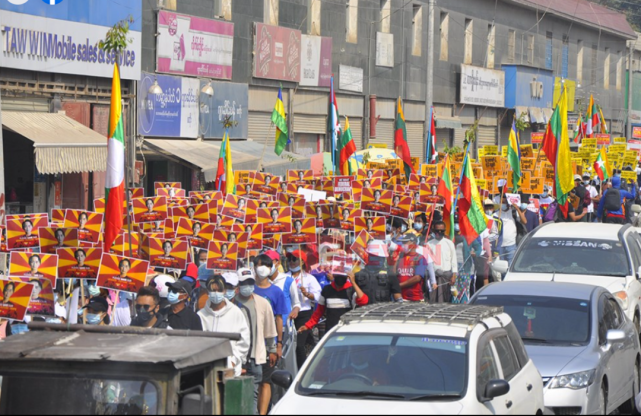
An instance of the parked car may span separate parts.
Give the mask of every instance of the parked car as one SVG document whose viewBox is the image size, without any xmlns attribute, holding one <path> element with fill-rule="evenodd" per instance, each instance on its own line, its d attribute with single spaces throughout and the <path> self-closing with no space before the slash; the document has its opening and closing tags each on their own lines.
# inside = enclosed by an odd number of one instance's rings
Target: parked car
<svg viewBox="0 0 641 416">
<path fill-rule="evenodd" d="M 610 291 L 621 303 L 627 317 L 634 322 L 637 331 L 641 332 L 640 318 L 641 314 L 641 238 L 634 228 L 629 225 L 574 223 L 551 223 L 542 226 L 530 233 L 522 242 L 509 269 L 506 261 L 497 261 L 492 265 L 493 270 L 506 275 L 504 281 L 547 281 L 579 283 L 601 286 Z"/>
<path fill-rule="evenodd" d="M 632 322 L 627 318 L 614 296 L 605 288 L 589 285 L 555 282 L 500 282 L 483 287 L 471 300 L 471 304 L 501 306 L 512 318 L 530 356 L 543 377 L 545 406 L 556 414 L 608 414 L 621 406 L 624 412 L 633 412 L 635 397 L 639 393 L 641 356 L 638 333 Z"/>
<path fill-rule="evenodd" d="M 295 379 L 286 372 L 275 372 L 273 382 L 289 389 L 283 399 L 271 410 L 273 414 L 537 414 L 544 409 L 541 377 L 528 355 L 511 319 L 501 308 L 446 304 L 395 303 L 374 305 L 358 309 L 343 316 L 341 323 L 331 330 L 312 353 Z"/>
</svg>

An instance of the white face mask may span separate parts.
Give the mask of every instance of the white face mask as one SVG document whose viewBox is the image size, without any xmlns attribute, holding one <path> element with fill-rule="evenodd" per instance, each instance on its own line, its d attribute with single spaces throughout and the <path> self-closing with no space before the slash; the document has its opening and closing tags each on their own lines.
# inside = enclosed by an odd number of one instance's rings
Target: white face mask
<svg viewBox="0 0 641 416">
<path fill-rule="evenodd" d="M 271 269 L 265 266 L 260 266 L 256 268 L 256 272 L 257 276 L 261 279 L 264 279 L 271 275 Z"/>
</svg>

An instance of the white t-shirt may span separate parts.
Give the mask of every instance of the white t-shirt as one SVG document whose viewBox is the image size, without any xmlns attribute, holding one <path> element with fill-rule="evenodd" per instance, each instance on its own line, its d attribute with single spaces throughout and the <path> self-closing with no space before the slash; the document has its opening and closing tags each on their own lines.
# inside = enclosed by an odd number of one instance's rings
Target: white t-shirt
<svg viewBox="0 0 641 416">
<path fill-rule="evenodd" d="M 594 199 L 597 195 L 598 197 L 598 193 L 595 187 L 589 184 L 586 188 L 590 195 L 591 199 Z M 594 202 L 592 202 L 587 208 L 587 212 L 590 213 L 594 213 Z"/>
<path fill-rule="evenodd" d="M 508 247 L 516 245 L 517 229 L 515 221 L 512 214 L 512 209 L 510 208 L 509 210 L 504 212 L 502 211 L 500 215 L 503 225 L 503 238 L 502 247 Z"/>
</svg>

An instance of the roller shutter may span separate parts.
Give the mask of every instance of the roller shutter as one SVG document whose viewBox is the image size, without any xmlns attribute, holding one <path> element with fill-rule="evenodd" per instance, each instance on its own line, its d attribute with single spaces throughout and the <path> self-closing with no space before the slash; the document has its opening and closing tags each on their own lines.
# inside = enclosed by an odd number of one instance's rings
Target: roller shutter
<svg viewBox="0 0 641 416">
<path fill-rule="evenodd" d="M 357 150 L 363 150 L 362 138 L 362 134 L 363 122 L 362 118 L 353 117 L 349 117 L 350 127 L 352 134 L 353 139 L 356 146 Z M 345 118 L 341 116 L 341 124 L 344 128 L 345 124 Z"/>
<path fill-rule="evenodd" d="M 296 114 L 294 118 L 294 132 L 299 133 L 306 133 L 325 134 L 327 129 L 327 121 L 326 116 L 322 115 L 318 115 Z"/>
<path fill-rule="evenodd" d="M 452 130 L 450 129 L 439 129 L 437 128 L 436 130 L 437 148 L 440 151 L 444 146 L 444 142 L 448 147 L 452 145 Z"/>
<path fill-rule="evenodd" d="M 462 149 L 464 148 L 465 133 L 468 127 L 469 126 L 464 126 L 464 128 L 456 129 L 454 129 L 454 144 L 455 148 L 457 146 Z"/>
<path fill-rule="evenodd" d="M 248 123 L 248 138 L 260 143 L 264 143 L 270 140 L 273 142 L 275 135 L 275 129 L 272 125 L 271 120 L 271 113 L 255 112 L 250 112 Z"/>
<path fill-rule="evenodd" d="M 497 130 L 496 127 L 487 127 L 479 126 L 477 134 L 477 144 L 478 148 L 488 145 L 496 145 Z"/>
<path fill-rule="evenodd" d="M 421 160 L 423 160 L 425 156 L 424 143 L 423 135 L 424 123 L 420 122 L 407 122 L 406 124 L 408 143 L 410 151 L 412 157 L 417 157 Z"/>
<path fill-rule="evenodd" d="M 50 104 L 48 99 L 28 98 L 30 99 L 18 98 L 11 98 L 3 97 L 1 104 L 1 111 L 18 112 L 41 112 L 48 113 L 50 110 Z"/>
<path fill-rule="evenodd" d="M 379 120 L 376 126 L 376 138 L 370 139 L 370 144 L 386 144 L 388 149 L 393 150 L 394 148 L 394 120 Z"/>
</svg>

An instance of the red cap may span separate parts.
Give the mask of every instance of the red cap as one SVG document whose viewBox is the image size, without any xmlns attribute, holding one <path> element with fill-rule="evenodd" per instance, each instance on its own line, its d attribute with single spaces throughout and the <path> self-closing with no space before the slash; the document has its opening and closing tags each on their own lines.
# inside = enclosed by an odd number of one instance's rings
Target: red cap
<svg viewBox="0 0 641 416">
<path fill-rule="evenodd" d="M 196 280 L 198 279 L 198 267 L 194 264 L 196 263 L 189 263 L 187 267 L 186 274 L 186 276 L 188 276 Z"/>
<path fill-rule="evenodd" d="M 307 254 L 304 252 L 300 250 L 296 250 L 291 253 L 292 257 L 293 256 L 300 259 L 307 265 Z"/>
<path fill-rule="evenodd" d="M 269 250 L 264 253 L 274 261 L 280 261 L 280 256 L 277 252 L 273 250 Z"/>
</svg>

